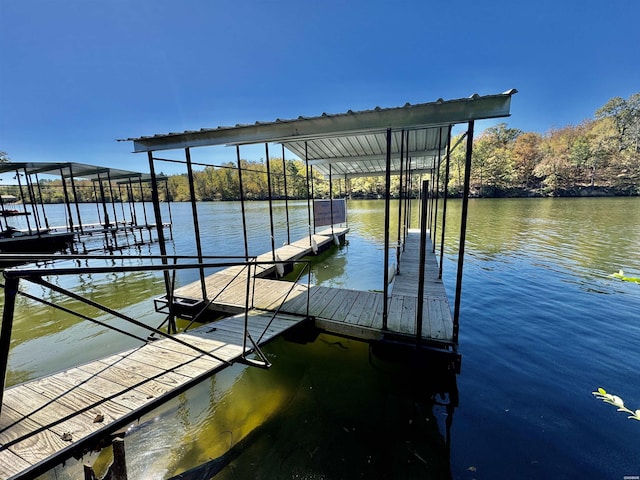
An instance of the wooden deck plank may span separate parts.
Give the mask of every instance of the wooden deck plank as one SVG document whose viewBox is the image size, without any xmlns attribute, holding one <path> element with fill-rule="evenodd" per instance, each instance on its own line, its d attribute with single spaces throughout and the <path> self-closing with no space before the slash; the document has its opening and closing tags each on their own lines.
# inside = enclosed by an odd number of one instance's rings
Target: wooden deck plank
<svg viewBox="0 0 640 480">
<path fill-rule="evenodd" d="M 339 304 L 337 305 L 335 310 L 332 314 L 332 318 L 336 321 L 345 322 L 348 315 L 350 314 L 351 310 L 356 303 L 359 297 L 361 292 L 354 290 L 344 290 L 344 294 Z"/>
<path fill-rule="evenodd" d="M 352 291 L 344 289 L 331 289 L 333 294 L 332 298 L 328 299 L 325 303 L 324 307 L 318 310 L 317 316 L 334 320 L 339 321 L 336 317 L 336 312 L 346 299 L 353 298 Z M 348 301 L 349 305 L 353 302 L 349 302 Z"/>
<path fill-rule="evenodd" d="M 377 302 L 382 302 L 383 294 L 371 294 L 366 297 L 364 306 L 357 321 L 357 325 L 368 327 L 372 327 L 375 321 L 375 307 Z"/>
<path fill-rule="evenodd" d="M 215 360 L 187 346 L 165 338 L 145 345 L 5 390 L 0 421 L 0 461 L 12 461 L 12 467 L 2 464 L 0 468 L 0 477 L 18 475 L 59 456 L 68 455 L 76 443 L 106 432 L 111 424 L 137 418 L 143 408 L 149 408 L 160 402 L 159 397 L 165 398 L 210 374 L 225 365 L 221 360 L 232 362 L 238 359 L 242 353 L 243 326 L 244 316 L 225 319 L 214 325 L 205 325 L 177 335 L 183 340 L 221 358 Z M 253 312 L 249 318 L 250 331 L 256 341 L 264 333 L 261 344 L 303 320 L 289 315 L 276 316 L 272 321 L 273 314 Z M 63 438 L 65 433 L 71 433 L 71 441 Z M 98 415 L 104 415 L 103 421 L 94 421 Z"/>
<path fill-rule="evenodd" d="M 5 479 L 15 476 L 31 467 L 31 464 L 27 462 L 17 455 L 9 449 L 7 450 L 0 451 L 0 478 Z"/>
<path fill-rule="evenodd" d="M 26 416 L 25 416 L 9 407 L 3 405 L 2 414 L 0 417 L 0 445 L 6 445 L 19 438 L 43 427 L 43 425 Z"/>
<path fill-rule="evenodd" d="M 390 300 L 388 309 L 387 314 L 387 326 L 390 330 L 409 334 L 414 332 L 412 331 L 408 331 L 402 323 L 401 324 L 403 303 L 404 297 L 400 295 L 393 295 Z"/>
<path fill-rule="evenodd" d="M 88 413 L 95 418 L 99 414 L 105 415 L 105 422 L 114 421 L 129 413 L 132 409 L 111 401 L 87 389 L 80 386 L 75 386 L 65 381 L 58 376 L 54 375 L 27 384 L 27 388 L 46 397 L 50 401 L 56 401 L 68 408 L 74 410 L 86 409 Z"/>
<path fill-rule="evenodd" d="M 360 318 L 368 297 L 372 294 L 369 292 L 359 291 L 352 305 L 344 319 L 345 323 L 353 324 L 357 324 Z"/>
</svg>

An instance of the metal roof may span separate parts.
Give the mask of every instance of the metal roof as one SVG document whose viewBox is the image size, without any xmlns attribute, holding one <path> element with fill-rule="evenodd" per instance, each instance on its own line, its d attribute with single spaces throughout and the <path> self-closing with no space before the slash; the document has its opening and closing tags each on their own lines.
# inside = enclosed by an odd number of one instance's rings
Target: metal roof
<svg viewBox="0 0 640 480">
<path fill-rule="evenodd" d="M 435 102 L 412 105 L 408 103 L 401 107 L 383 108 L 354 112 L 350 110 L 340 114 L 323 114 L 319 116 L 269 122 L 257 122 L 253 124 L 221 127 L 124 139 L 118 141 L 133 141 L 135 152 L 145 152 L 192 147 L 222 145 L 237 145 L 263 143 L 281 143 L 291 152 L 302 159 L 308 159 L 317 171 L 327 175 L 331 164 L 331 174 L 345 176 L 379 175 L 386 171 L 386 130 L 392 129 L 391 153 L 391 172 L 400 171 L 400 153 L 402 147 L 411 160 L 411 169 L 415 171 L 432 169 L 439 152 L 443 153 L 448 141 L 449 126 L 474 120 L 504 117 L 509 116 L 511 96 L 518 91 L 513 89 L 501 94 L 482 96 L 475 94 L 468 98 L 446 101 L 439 99 Z M 402 143 L 402 132 L 408 132 L 408 143 Z"/>
<path fill-rule="evenodd" d="M 109 179 L 115 183 L 119 180 L 121 181 L 136 180 L 148 181 L 152 178 L 149 174 L 141 173 L 119 169 L 72 162 L 5 162 L 0 164 L 0 174 L 8 172 L 25 172 L 29 175 L 40 174 L 67 178 L 84 179 L 95 181 L 100 180 L 104 181 Z"/>
</svg>

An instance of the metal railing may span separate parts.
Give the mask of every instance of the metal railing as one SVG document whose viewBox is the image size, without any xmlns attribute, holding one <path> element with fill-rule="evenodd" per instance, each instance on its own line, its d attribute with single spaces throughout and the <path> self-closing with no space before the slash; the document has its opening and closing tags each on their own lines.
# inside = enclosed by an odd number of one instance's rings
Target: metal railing
<svg viewBox="0 0 640 480">
<path fill-rule="evenodd" d="M 126 256 L 100 255 L 47 255 L 23 254 L 10 256 L 14 259 L 26 262 L 67 261 L 91 261 L 108 260 L 112 265 L 106 266 L 53 266 L 44 268 L 31 264 L 4 270 L 5 284 L 1 285 L 5 292 L 4 306 L 0 334 L 0 377 L 3 389 L 0 393 L 0 413 L 6 379 L 11 338 L 16 306 L 16 298 L 20 296 L 96 324 L 145 343 L 149 342 L 157 335 L 184 346 L 224 364 L 231 365 L 228 361 L 172 335 L 176 333 L 174 303 L 175 273 L 180 270 L 196 270 L 201 271 L 206 268 L 225 268 L 237 266 L 243 266 L 233 279 L 239 278 L 243 273 L 247 274 L 244 309 L 243 344 L 241 361 L 249 365 L 267 368 L 271 365 L 259 347 L 259 343 L 302 276 L 306 273 L 310 282 L 310 261 L 295 261 L 304 265 L 257 340 L 255 341 L 249 331 L 249 310 L 253 308 L 255 279 L 255 269 L 260 265 L 270 265 L 289 262 L 258 262 L 255 257 L 208 256 L 204 257 L 186 256 L 151 255 L 134 257 Z M 44 277 L 54 276 L 70 276 L 86 274 L 129 273 L 136 272 L 154 272 L 173 273 L 170 289 L 167 293 L 168 307 L 167 316 L 157 329 L 115 309 L 55 284 Z M 115 318 L 121 319 L 131 325 L 151 332 L 150 336 L 144 338 L 126 330 L 20 290 L 20 281 L 27 281 L 38 285 L 94 308 Z M 185 329 L 190 328 L 194 321 L 201 319 L 204 313 L 215 301 L 220 292 L 212 299 L 204 299 L 204 304 Z M 117 261 L 129 262 L 134 259 L 150 263 L 143 265 L 113 265 Z M 309 289 L 307 288 L 306 310 L 309 315 Z M 254 354 L 258 356 L 257 361 L 247 357 Z M 230 280 L 222 290 L 226 289 L 234 280 Z M 167 322 L 169 325 L 166 332 L 162 328 Z M 189 263 L 177 263 L 182 260 Z M 161 260 L 162 264 L 153 263 Z"/>
</svg>

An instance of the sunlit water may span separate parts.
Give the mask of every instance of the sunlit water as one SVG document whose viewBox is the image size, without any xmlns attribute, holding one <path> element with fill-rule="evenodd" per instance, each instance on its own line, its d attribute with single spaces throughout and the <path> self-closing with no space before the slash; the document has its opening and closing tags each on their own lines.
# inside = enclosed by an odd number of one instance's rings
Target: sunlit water
<svg viewBox="0 0 640 480">
<path fill-rule="evenodd" d="M 590 394 L 600 386 L 620 396 L 631 410 L 640 409 L 640 286 L 610 277 L 622 268 L 628 276 L 640 277 L 640 198 L 616 199 L 544 199 L 472 200 L 470 205 L 460 330 L 461 374 L 456 377 L 460 403 L 451 413 L 449 389 L 425 371 L 416 371 L 407 361 L 392 361 L 371 355 L 367 344 L 324 335 L 308 345 L 279 340 L 265 347 L 274 367 L 268 371 L 234 365 L 132 425 L 126 440 L 130 478 L 167 478 L 218 458 L 194 478 L 245 478 L 536 478 L 617 478 L 640 474 L 640 423 Z M 9 383 L 17 383 L 138 344 L 105 329 L 21 299 L 12 344 Z M 381 290 L 383 201 L 353 201 L 349 203 L 349 245 L 320 258 L 313 266 L 312 282 L 358 289 Z M 132 276 L 109 275 L 55 280 L 122 309 L 152 324 L 158 320 L 148 299 L 162 291 L 162 280 L 148 272 Z M 243 244 L 238 203 L 199 204 L 205 255 L 243 254 Z M 270 249 L 267 203 L 247 204 L 251 255 Z M 454 290 L 459 201 L 449 204 L 445 252 L 445 284 L 450 297 Z M 195 253 L 188 204 L 173 204 L 174 238 L 170 253 Z M 306 202 L 294 202 L 291 209 L 292 241 L 307 233 Z M 276 246 L 288 240 L 282 201 L 274 212 Z M 81 463 L 71 462 L 46 478 L 81 478 Z M 55 302 L 62 300 L 37 286 L 26 290 Z M 197 280 L 197 273 L 182 273 L 180 283 Z M 142 247 L 141 253 L 157 253 L 155 247 Z M 105 453 L 96 459 L 100 464 L 109 458 Z"/>
</svg>

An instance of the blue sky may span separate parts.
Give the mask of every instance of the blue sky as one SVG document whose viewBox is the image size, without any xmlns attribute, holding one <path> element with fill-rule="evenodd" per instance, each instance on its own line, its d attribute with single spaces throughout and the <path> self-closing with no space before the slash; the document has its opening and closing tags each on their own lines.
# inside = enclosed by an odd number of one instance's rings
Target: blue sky
<svg viewBox="0 0 640 480">
<path fill-rule="evenodd" d="M 367 1 L 117 0 L 0 0 L 0 148 L 15 161 L 75 161 L 148 172 L 146 156 L 131 153 L 132 143 L 117 143 L 115 139 L 194 129 L 357 110 L 467 97 L 475 93 L 486 95 L 517 88 L 520 93 L 513 97 L 509 126 L 542 133 L 592 117 L 596 109 L 616 95 L 625 98 L 640 90 L 640 50 L 636 33 L 640 4 L 637 0 L 542 0 L 531 2 L 462 0 L 457 2 L 423 0 Z M 206 161 L 235 160 L 235 151 L 226 148 Z M 493 125 L 480 121 L 478 130 Z"/>
</svg>

